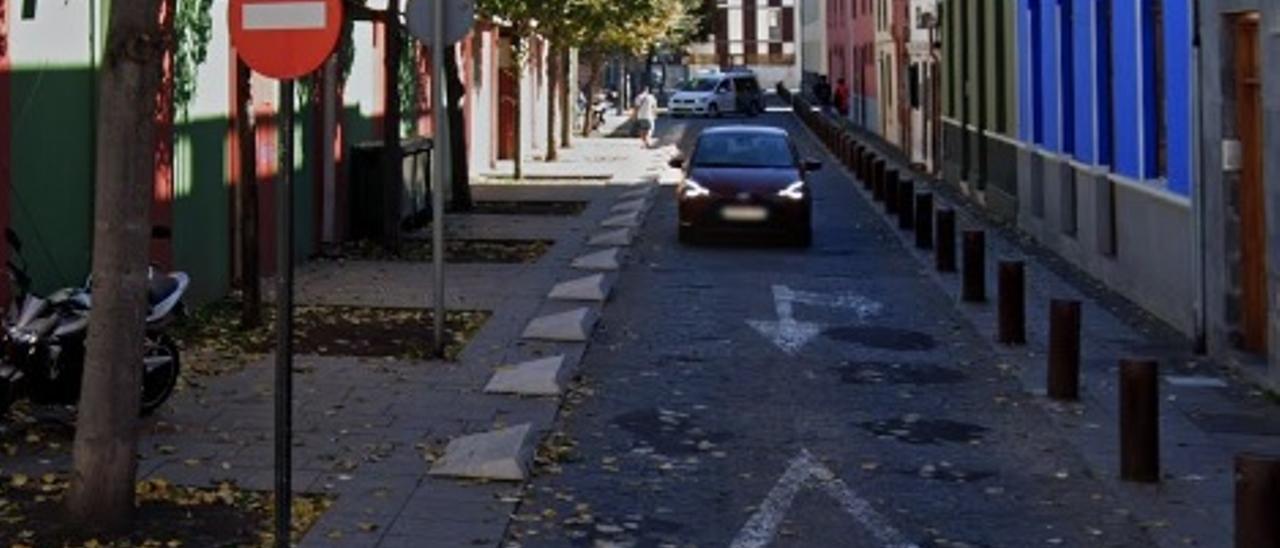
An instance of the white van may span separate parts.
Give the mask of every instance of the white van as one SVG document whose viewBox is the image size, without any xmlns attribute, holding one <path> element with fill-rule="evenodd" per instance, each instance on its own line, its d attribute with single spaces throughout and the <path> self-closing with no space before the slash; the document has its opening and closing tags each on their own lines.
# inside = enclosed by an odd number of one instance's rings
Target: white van
<svg viewBox="0 0 1280 548">
<path fill-rule="evenodd" d="M 668 104 L 668 111 L 674 116 L 692 115 L 717 116 L 727 113 L 737 113 L 754 116 L 764 111 L 764 101 L 763 94 L 755 75 L 750 72 L 730 72 L 699 75 L 685 84 L 673 95 Z"/>
</svg>

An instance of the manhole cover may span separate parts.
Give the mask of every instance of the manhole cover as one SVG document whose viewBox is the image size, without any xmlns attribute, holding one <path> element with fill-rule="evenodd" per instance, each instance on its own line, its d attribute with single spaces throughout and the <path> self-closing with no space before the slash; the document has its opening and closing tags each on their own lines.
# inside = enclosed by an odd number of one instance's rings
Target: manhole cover
<svg viewBox="0 0 1280 548">
<path fill-rule="evenodd" d="M 612 423 L 635 436 L 641 444 L 651 446 L 657 452 L 668 456 L 691 454 L 699 452 L 698 445 L 703 442 L 719 445 L 734 436 L 727 432 L 707 432 L 698 426 L 691 415 L 664 409 L 648 408 L 625 413 L 614 417 Z"/>
<path fill-rule="evenodd" d="M 861 362 L 834 368 L 840 376 L 841 381 L 847 384 L 867 385 L 882 384 L 901 385 L 911 385 L 954 384 L 966 381 L 969 376 L 957 370 L 923 362 L 905 363 L 875 362 Z"/>
<path fill-rule="evenodd" d="M 881 326 L 848 326 L 829 329 L 823 333 L 827 338 L 841 342 L 852 343 L 871 348 L 899 351 L 925 351 L 933 349 L 937 346 L 936 340 L 929 334 L 905 329 Z"/>
<path fill-rule="evenodd" d="M 857 425 L 863 429 L 881 438 L 891 438 L 905 443 L 919 445 L 935 445 L 941 443 L 968 443 L 979 441 L 989 429 L 979 425 L 942 419 L 938 420 L 925 420 L 908 417 L 887 420 L 863 422 Z"/>
</svg>

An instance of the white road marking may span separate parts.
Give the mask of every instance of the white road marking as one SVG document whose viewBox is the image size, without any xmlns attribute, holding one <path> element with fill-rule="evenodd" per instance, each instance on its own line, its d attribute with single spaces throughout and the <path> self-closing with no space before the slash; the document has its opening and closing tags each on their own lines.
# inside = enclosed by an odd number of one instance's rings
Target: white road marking
<svg viewBox="0 0 1280 548">
<path fill-rule="evenodd" d="M 323 30 L 327 23 L 327 14 L 325 1 L 306 1 L 262 3 L 245 3 L 242 9 L 242 25 L 245 30 Z"/>
<path fill-rule="evenodd" d="M 746 323 L 772 342 L 785 353 L 794 355 L 810 341 L 821 333 L 823 325 L 818 323 L 801 321 L 794 318 L 794 303 L 806 304 L 804 305 L 853 309 L 860 322 L 880 313 L 883 308 L 882 304 L 855 294 L 826 295 L 804 291 L 797 291 L 783 285 L 773 285 L 772 289 L 778 321 L 746 320 Z"/>
<path fill-rule="evenodd" d="M 873 537 L 887 548 L 916 548 L 916 545 L 905 540 L 902 534 L 867 502 L 856 495 L 847 484 L 803 448 L 799 455 L 792 460 L 784 473 L 731 543 L 730 548 L 762 548 L 769 545 L 775 540 L 779 527 L 800 490 L 809 487 L 819 488 L 837 501 L 842 509 Z"/>
</svg>

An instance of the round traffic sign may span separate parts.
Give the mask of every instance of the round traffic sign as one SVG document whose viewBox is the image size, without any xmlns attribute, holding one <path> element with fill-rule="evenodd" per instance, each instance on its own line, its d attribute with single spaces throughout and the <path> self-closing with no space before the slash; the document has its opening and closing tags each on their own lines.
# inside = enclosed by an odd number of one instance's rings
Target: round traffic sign
<svg viewBox="0 0 1280 548">
<path fill-rule="evenodd" d="M 458 42 L 472 29 L 475 19 L 474 0 L 409 0 L 406 12 L 407 26 L 411 34 L 427 45 L 432 45 L 435 29 L 435 19 L 436 3 L 443 1 L 445 14 L 444 23 L 445 30 L 444 39 L 445 44 L 451 45 Z"/>
<path fill-rule="evenodd" d="M 231 40 L 239 55 L 250 68 L 264 75 L 279 79 L 290 79 L 305 75 L 320 67 L 336 47 L 341 30 L 343 17 L 342 0 L 230 0 L 228 11 L 228 24 L 231 34 Z"/>
</svg>

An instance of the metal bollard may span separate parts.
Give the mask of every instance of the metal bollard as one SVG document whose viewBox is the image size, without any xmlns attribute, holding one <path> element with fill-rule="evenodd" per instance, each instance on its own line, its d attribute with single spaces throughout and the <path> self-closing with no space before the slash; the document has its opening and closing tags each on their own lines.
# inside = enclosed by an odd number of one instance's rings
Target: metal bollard
<svg viewBox="0 0 1280 548">
<path fill-rule="evenodd" d="M 1025 267 L 1023 261 L 1001 261 L 998 266 L 998 319 L 997 342 L 1008 345 L 1020 345 L 1026 343 L 1025 315 Z"/>
<path fill-rule="evenodd" d="M 863 184 L 864 188 L 870 189 L 870 182 L 867 176 L 864 168 L 865 158 L 865 151 L 861 143 L 855 145 L 852 170 L 857 178 Z"/>
<path fill-rule="evenodd" d="M 986 302 L 985 279 L 985 233 L 980 230 L 965 230 L 963 234 L 963 265 L 962 298 L 966 302 L 977 303 Z"/>
<path fill-rule="evenodd" d="M 1280 546 L 1280 479 L 1280 457 L 1249 453 L 1235 456 L 1235 547 L 1240 548 Z"/>
<path fill-rule="evenodd" d="M 891 215 L 897 215 L 899 203 L 898 198 L 898 191 L 900 184 L 900 176 L 897 168 L 889 168 L 886 172 L 886 176 L 884 185 L 885 203 L 885 212 Z"/>
<path fill-rule="evenodd" d="M 885 164 L 884 160 L 877 158 L 873 158 L 872 165 L 873 196 L 873 200 L 883 202 L 885 199 Z"/>
<path fill-rule="evenodd" d="M 936 249 L 935 253 L 937 270 L 941 272 L 956 272 L 957 268 L 956 253 L 956 239 L 955 235 L 956 219 L 954 210 L 947 208 L 938 208 L 936 216 L 936 239 L 935 243 Z"/>
<path fill-rule="evenodd" d="M 1081 318 L 1081 305 L 1079 301 L 1058 299 L 1053 299 L 1050 305 L 1049 346 L 1048 355 L 1047 394 L 1052 399 L 1075 401 L 1079 398 L 1080 344 Z"/>
<path fill-rule="evenodd" d="M 871 165 L 872 158 L 869 150 L 864 146 L 860 154 L 859 162 L 858 166 L 859 176 L 864 182 L 864 186 L 868 191 L 874 188 Z"/>
<path fill-rule="evenodd" d="M 1152 483 L 1159 481 L 1159 449 L 1157 361 L 1149 359 L 1125 359 L 1120 362 L 1120 411 L 1121 479 L 1128 481 Z"/>
<path fill-rule="evenodd" d="M 898 202 L 899 228 L 902 230 L 913 230 L 915 223 L 915 197 L 914 182 L 908 178 L 900 181 L 897 191 Z"/>
<path fill-rule="evenodd" d="M 933 248 L 933 218 L 934 214 L 933 207 L 933 196 L 929 193 L 920 193 L 915 196 L 915 225 L 916 237 L 915 244 L 918 249 L 929 249 Z"/>
</svg>

